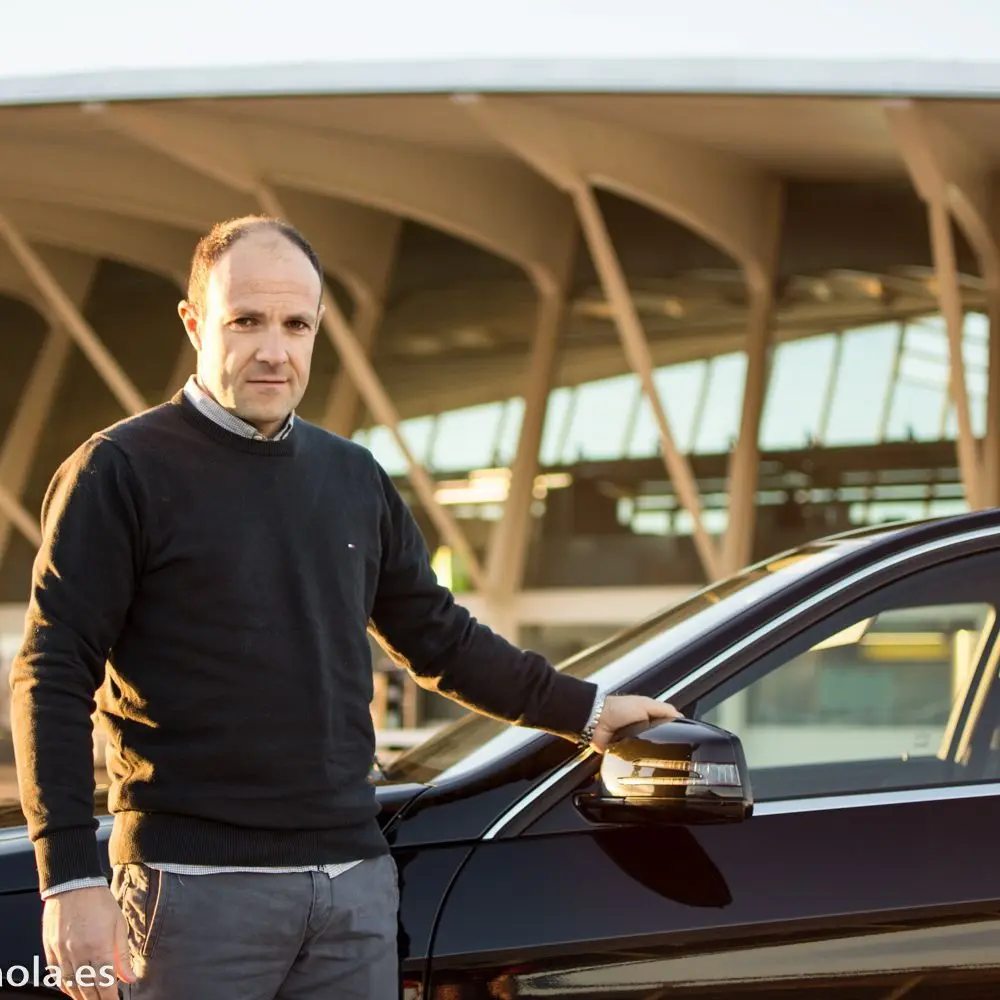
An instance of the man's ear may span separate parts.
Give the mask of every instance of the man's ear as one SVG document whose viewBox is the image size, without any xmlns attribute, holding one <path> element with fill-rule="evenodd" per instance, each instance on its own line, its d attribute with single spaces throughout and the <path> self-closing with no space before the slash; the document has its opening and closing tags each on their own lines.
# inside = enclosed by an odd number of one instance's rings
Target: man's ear
<svg viewBox="0 0 1000 1000">
<path fill-rule="evenodd" d="M 325 305 L 321 304 L 318 311 L 316 325 L 317 330 L 318 330 L 322 322 L 325 312 Z"/>
<path fill-rule="evenodd" d="M 186 300 L 182 300 L 178 305 L 178 312 L 188 337 L 196 352 L 200 351 L 201 346 L 200 320 L 196 307 Z"/>
</svg>

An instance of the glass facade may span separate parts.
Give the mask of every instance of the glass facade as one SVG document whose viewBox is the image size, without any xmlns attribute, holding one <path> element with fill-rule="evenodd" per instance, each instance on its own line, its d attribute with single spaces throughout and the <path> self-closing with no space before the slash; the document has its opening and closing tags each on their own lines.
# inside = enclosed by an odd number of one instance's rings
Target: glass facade
<svg viewBox="0 0 1000 1000">
<path fill-rule="evenodd" d="M 781 343 L 773 349 L 759 440 L 764 453 L 824 447 L 861 447 L 898 442 L 936 442 L 956 439 L 958 425 L 948 389 L 948 345 L 945 324 L 939 315 L 820 334 Z M 651 459 L 659 455 L 659 434 L 653 413 L 635 375 L 626 374 L 553 390 L 549 397 L 540 451 L 542 469 L 553 470 L 582 463 Z M 725 455 L 738 437 L 746 364 L 745 354 L 734 353 L 658 368 L 654 377 L 677 445 L 690 456 Z M 523 399 L 515 398 L 403 421 L 402 430 L 417 459 L 438 477 L 510 465 L 515 453 L 523 412 Z M 953 483 L 845 488 L 833 495 L 810 497 L 811 502 L 849 502 L 851 523 L 951 514 L 966 508 L 961 489 Z M 985 432 L 988 320 L 980 313 L 966 315 L 963 351 L 973 428 L 978 436 Z M 690 517 L 669 497 L 650 496 L 622 500 L 619 513 L 637 534 L 690 533 Z M 405 475 L 403 456 L 384 427 L 361 430 L 355 438 L 370 448 L 391 475 Z M 715 533 L 725 530 L 727 495 L 703 491 L 706 525 Z M 761 496 L 759 505 L 784 502 L 784 496 Z"/>
</svg>

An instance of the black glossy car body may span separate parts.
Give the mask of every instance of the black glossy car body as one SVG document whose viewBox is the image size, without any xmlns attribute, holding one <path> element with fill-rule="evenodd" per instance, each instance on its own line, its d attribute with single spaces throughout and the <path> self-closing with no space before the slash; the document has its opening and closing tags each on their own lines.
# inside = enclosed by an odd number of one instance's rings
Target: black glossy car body
<svg viewBox="0 0 1000 1000">
<path fill-rule="evenodd" d="M 642 693 L 672 701 L 689 717 L 710 719 L 753 702 L 759 712 L 768 679 L 786 675 L 781 697 L 805 690 L 813 675 L 867 684 L 868 697 L 828 699 L 812 727 L 786 721 L 808 717 L 808 699 L 778 720 L 748 723 L 746 753 L 756 800 L 752 818 L 730 824 L 595 822 L 579 808 L 578 794 L 599 788 L 601 758 L 562 740 L 471 715 L 396 761 L 378 788 L 386 831 L 400 871 L 402 996 L 447 1000 L 514 997 L 655 1000 L 668 997 L 794 997 L 802 991 L 831 1000 L 947 1000 L 1000 996 L 1000 683 L 1000 511 L 835 538 L 774 559 L 574 658 L 562 668 L 597 680 L 606 691 Z M 30 964 L 41 951 L 36 874 L 23 827 L 0 833 L 0 968 Z M 900 681 L 889 706 L 911 722 L 887 724 L 872 714 L 883 663 Z M 958 621 L 947 650 L 927 621 Z M 872 660 L 856 670 L 844 651 L 857 648 Z M 942 675 L 935 648 L 955 669 Z M 826 652 L 841 658 L 822 676 Z M 916 746 L 897 754 L 896 737 Z"/>
</svg>

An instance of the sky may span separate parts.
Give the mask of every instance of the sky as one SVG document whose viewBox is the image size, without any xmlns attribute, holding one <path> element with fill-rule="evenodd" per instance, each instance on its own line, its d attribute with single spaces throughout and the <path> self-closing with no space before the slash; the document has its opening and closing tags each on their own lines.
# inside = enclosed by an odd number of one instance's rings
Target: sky
<svg viewBox="0 0 1000 1000">
<path fill-rule="evenodd" d="M 490 4 L 482 0 L 351 0 L 143 0 L 3 0 L 0 27 L 0 79 L 117 70 L 327 62 L 374 62 L 388 60 L 635 57 L 724 58 L 730 57 L 979 60 L 994 62 L 1000 57 L 1000 17 L 996 0 L 746 0 L 504 0 Z"/>
</svg>

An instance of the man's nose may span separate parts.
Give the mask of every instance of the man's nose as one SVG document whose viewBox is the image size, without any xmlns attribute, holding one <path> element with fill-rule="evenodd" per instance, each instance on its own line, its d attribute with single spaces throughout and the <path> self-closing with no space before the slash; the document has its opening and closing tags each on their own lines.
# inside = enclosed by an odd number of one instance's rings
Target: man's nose
<svg viewBox="0 0 1000 1000">
<path fill-rule="evenodd" d="M 256 355 L 258 361 L 274 365 L 282 364 L 287 361 L 288 353 L 283 332 L 280 328 L 268 328 L 263 334 L 258 344 Z"/>
</svg>

